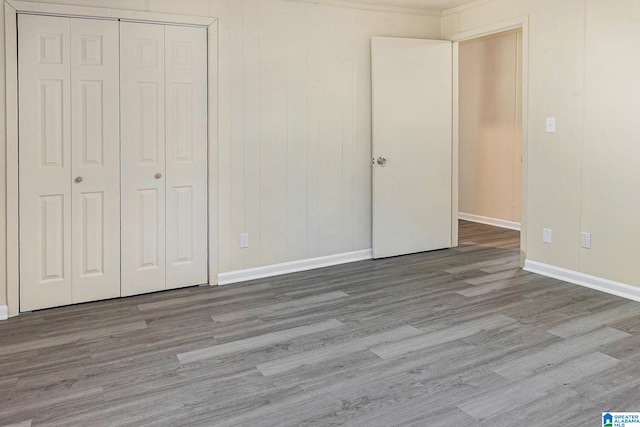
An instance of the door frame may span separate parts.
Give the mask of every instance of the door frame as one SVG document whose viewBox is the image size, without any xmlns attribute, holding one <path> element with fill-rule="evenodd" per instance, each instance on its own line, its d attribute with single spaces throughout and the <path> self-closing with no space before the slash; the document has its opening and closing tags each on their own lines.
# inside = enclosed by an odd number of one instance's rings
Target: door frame
<svg viewBox="0 0 640 427">
<path fill-rule="evenodd" d="M 452 230 L 452 240 L 457 247 L 458 241 L 458 230 L 459 164 L 459 97 L 459 44 L 462 42 L 508 31 L 520 29 L 522 33 L 522 103 L 521 107 L 522 115 L 522 177 L 521 200 L 520 263 L 522 268 L 526 259 L 527 225 L 526 226 L 527 210 L 528 154 L 528 128 L 529 68 L 529 16 L 522 16 L 487 26 L 455 33 L 448 38 L 453 42 L 453 104 L 454 111 L 453 130 L 453 162 L 452 166 L 453 182 L 452 207 L 454 219 Z"/>
<path fill-rule="evenodd" d="M 17 0 L 4 0 L 5 23 L 5 38 L 6 136 L 4 144 L 0 141 L 0 161 L 6 169 L 6 211 L 0 208 L 0 224 L 6 227 L 6 277 L 0 277 L 0 290 L 3 281 L 6 281 L 8 313 L 9 317 L 19 314 L 19 242 L 18 131 L 18 68 L 17 17 L 19 13 L 74 17 L 194 26 L 207 28 L 207 41 L 208 143 L 208 277 L 210 285 L 217 284 L 218 278 L 218 191 L 217 186 L 218 162 L 218 20 L 213 17 L 194 16 L 80 6 L 54 4 Z M 0 263 L 4 262 L 2 252 L 0 248 Z"/>
</svg>

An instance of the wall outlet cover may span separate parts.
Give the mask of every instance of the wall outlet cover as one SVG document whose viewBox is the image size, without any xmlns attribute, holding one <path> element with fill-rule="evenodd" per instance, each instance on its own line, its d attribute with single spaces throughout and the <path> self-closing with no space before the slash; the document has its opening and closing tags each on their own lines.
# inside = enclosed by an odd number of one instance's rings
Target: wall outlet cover
<svg viewBox="0 0 640 427">
<path fill-rule="evenodd" d="M 555 117 L 548 117 L 546 120 L 546 132 L 549 133 L 555 133 L 556 131 L 556 121 Z"/>
<path fill-rule="evenodd" d="M 245 233 L 240 235 L 240 247 L 243 248 L 248 248 L 249 246 L 249 234 L 247 233 Z"/>
<path fill-rule="evenodd" d="M 587 249 L 591 249 L 591 234 L 586 232 L 581 232 L 581 247 Z"/>
<path fill-rule="evenodd" d="M 551 244 L 552 242 L 552 230 L 547 228 L 544 228 L 543 231 L 543 241 L 544 243 Z"/>
</svg>

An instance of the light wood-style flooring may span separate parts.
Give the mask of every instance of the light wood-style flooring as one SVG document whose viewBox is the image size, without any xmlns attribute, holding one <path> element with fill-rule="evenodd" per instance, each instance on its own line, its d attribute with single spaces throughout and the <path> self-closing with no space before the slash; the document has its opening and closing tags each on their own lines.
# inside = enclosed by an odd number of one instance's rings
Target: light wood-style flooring
<svg viewBox="0 0 640 427">
<path fill-rule="evenodd" d="M 41 311 L 0 322 L 0 425 L 263 426 L 345 425 L 352 426 L 600 426 L 602 411 L 640 411 L 640 304 L 522 271 L 519 267 L 519 233 L 461 221 L 460 248 L 350 264 L 223 287 L 194 288 Z"/>
</svg>

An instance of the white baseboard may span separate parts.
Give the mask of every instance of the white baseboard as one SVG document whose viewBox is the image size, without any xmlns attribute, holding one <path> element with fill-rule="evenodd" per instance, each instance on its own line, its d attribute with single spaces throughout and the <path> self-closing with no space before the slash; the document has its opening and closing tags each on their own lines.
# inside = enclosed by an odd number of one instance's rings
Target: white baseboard
<svg viewBox="0 0 640 427">
<path fill-rule="evenodd" d="M 0 320 L 7 320 L 8 318 L 8 307 L 5 305 L 0 305 Z"/>
<path fill-rule="evenodd" d="M 223 273 L 218 274 L 218 285 L 224 285 L 279 275 L 331 266 L 370 259 L 372 259 L 372 249 L 363 250 L 321 257 L 294 261 L 254 268 Z"/>
<path fill-rule="evenodd" d="M 521 231 L 521 223 L 514 222 L 498 219 L 476 215 L 466 213 L 458 212 L 458 219 L 489 225 L 502 228 L 514 230 Z"/>
<path fill-rule="evenodd" d="M 628 299 L 640 302 L 640 287 L 630 285 L 566 269 L 534 261 L 526 260 L 524 270 L 589 288 Z"/>
</svg>

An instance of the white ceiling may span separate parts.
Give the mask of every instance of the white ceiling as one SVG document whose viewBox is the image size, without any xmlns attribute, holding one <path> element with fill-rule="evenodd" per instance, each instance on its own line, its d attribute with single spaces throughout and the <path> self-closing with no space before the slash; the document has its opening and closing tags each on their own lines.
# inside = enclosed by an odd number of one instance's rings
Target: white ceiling
<svg viewBox="0 0 640 427">
<path fill-rule="evenodd" d="M 430 10 L 439 12 L 453 8 L 465 4 L 470 3 L 475 0 L 360 0 L 360 2 L 381 5 L 401 7 Z"/>
</svg>

